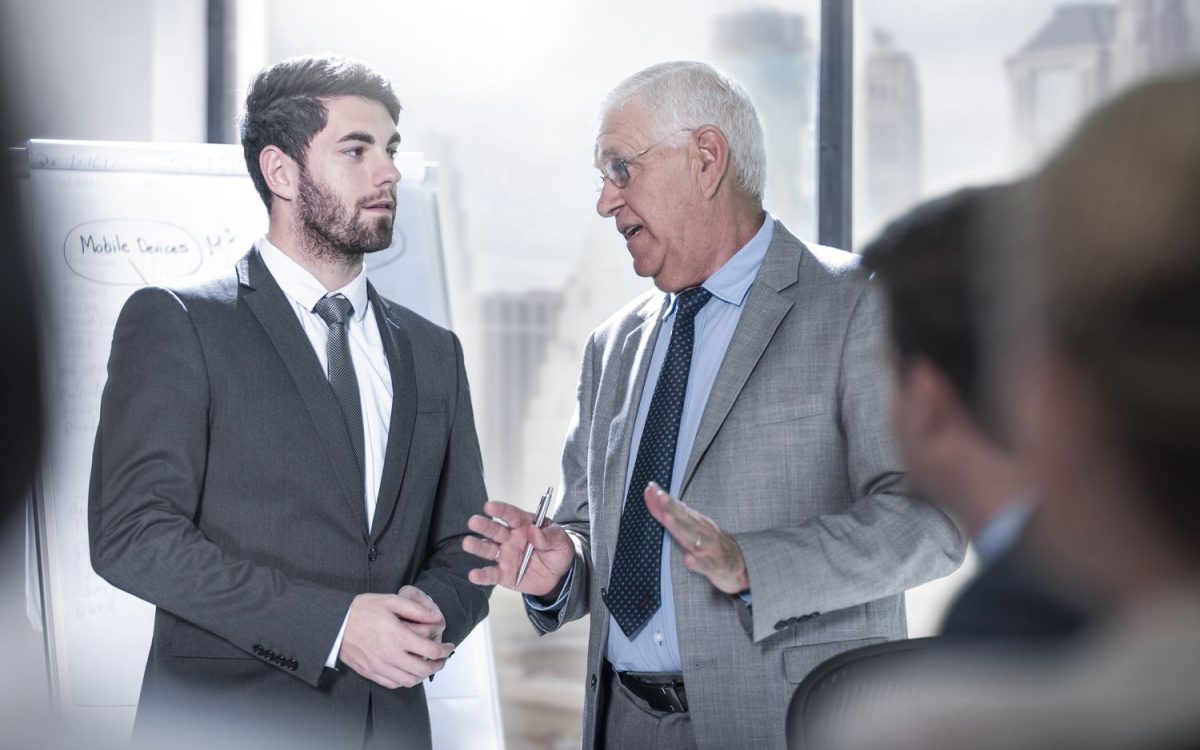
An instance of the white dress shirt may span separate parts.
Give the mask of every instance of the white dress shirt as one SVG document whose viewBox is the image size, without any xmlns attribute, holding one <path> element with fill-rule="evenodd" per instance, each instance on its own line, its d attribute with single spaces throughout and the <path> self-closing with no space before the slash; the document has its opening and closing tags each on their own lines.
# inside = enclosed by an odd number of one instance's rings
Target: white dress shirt
<svg viewBox="0 0 1200 750">
<path fill-rule="evenodd" d="M 348 341 L 359 390 L 363 418 L 365 475 L 364 482 L 364 499 L 368 529 L 372 526 L 381 479 L 393 398 L 390 370 L 373 308 L 368 298 L 366 274 L 362 272 L 341 289 L 330 291 L 307 270 L 268 241 L 264 235 L 256 245 L 267 268 L 291 305 L 323 369 L 327 373 L 327 353 L 328 325 L 313 310 L 318 301 L 327 295 L 342 294 L 352 303 L 353 313 L 348 325 Z M 346 624 L 345 619 L 325 666 L 335 667 Z"/>
</svg>

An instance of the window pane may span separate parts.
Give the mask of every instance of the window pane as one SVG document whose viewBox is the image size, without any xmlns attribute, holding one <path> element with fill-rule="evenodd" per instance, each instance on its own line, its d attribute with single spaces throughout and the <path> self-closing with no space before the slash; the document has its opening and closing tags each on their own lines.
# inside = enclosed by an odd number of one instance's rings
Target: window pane
<svg viewBox="0 0 1200 750">
<path fill-rule="evenodd" d="M 1131 82 L 1200 60 L 1200 3 L 1196 0 L 1124 0 L 1120 2 L 1048 3 L 1043 0 L 977 0 L 969 8 L 949 0 L 860 0 L 856 3 L 855 154 L 854 245 L 868 242 L 884 224 L 917 202 L 965 186 L 1013 178 L 1031 168 L 1055 148 L 1090 109 Z"/>
</svg>

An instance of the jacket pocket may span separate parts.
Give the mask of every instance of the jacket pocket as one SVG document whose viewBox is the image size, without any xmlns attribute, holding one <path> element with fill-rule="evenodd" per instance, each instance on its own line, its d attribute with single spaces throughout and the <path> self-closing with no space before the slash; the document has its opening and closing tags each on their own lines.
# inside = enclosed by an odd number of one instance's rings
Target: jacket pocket
<svg viewBox="0 0 1200 750">
<path fill-rule="evenodd" d="M 851 640 L 829 642 L 790 647 L 783 650 L 783 663 L 785 678 L 789 683 L 798 684 L 815 668 L 823 662 L 836 655 L 858 648 L 884 642 L 889 639 L 882 637 L 870 637 Z"/>
</svg>

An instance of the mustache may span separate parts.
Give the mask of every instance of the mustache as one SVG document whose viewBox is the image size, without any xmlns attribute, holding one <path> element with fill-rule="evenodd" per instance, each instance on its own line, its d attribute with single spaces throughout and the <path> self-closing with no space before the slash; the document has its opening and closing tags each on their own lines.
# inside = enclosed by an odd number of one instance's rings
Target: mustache
<svg viewBox="0 0 1200 750">
<path fill-rule="evenodd" d="M 396 205 L 396 193 L 394 189 L 382 192 L 373 196 L 361 199 L 357 202 L 357 207 L 362 208 L 377 203 L 386 201 L 391 203 L 394 209 Z"/>
</svg>

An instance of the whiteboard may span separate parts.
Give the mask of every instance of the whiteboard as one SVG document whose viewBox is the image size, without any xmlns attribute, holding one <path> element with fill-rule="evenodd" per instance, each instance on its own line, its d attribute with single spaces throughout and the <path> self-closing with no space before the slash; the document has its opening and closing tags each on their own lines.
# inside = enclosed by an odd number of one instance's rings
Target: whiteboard
<svg viewBox="0 0 1200 750">
<path fill-rule="evenodd" d="M 27 202 L 32 218 L 35 264 L 42 284 L 46 354 L 46 450 L 35 486 L 48 661 L 53 696 L 73 732 L 104 745 L 124 742 L 131 729 L 153 626 L 153 606 L 111 586 L 92 571 L 88 549 L 87 504 L 91 457 L 112 334 L 121 307 L 131 293 L 145 284 L 178 285 L 230 273 L 236 262 L 267 229 L 267 213 L 247 174 L 239 146 L 30 140 L 24 150 L 28 165 Z M 397 188 L 397 216 L 391 248 L 367 256 L 367 274 L 381 294 L 448 328 L 449 310 L 436 198 L 436 165 L 411 152 L 397 156 L 403 177 Z M 486 620 L 457 649 L 456 658 L 426 687 L 436 748 L 503 748 L 489 631 Z"/>
</svg>

